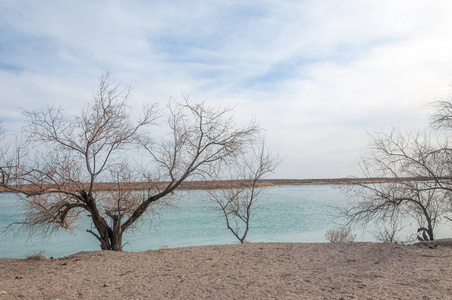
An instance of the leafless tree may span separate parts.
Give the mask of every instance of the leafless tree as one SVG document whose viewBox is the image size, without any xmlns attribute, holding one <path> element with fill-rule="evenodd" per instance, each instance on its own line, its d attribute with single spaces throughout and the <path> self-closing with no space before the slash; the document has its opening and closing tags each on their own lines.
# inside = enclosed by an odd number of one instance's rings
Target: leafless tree
<svg viewBox="0 0 452 300">
<path fill-rule="evenodd" d="M 235 158 L 235 163 L 226 165 L 228 170 L 221 169 L 221 172 L 229 175 L 231 179 L 229 181 L 229 186 L 219 189 L 214 189 L 208 190 L 211 200 L 215 202 L 221 214 L 225 219 L 227 227 L 238 240 L 243 244 L 245 241 L 250 228 L 250 222 L 253 212 L 253 206 L 265 191 L 266 187 L 260 183 L 263 177 L 273 172 L 282 160 L 271 150 L 266 147 L 263 139 L 261 142 L 250 147 L 249 151 Z"/>
<path fill-rule="evenodd" d="M 8 159 L 6 159 L 6 154 L 8 150 L 8 146 L 6 145 L 5 138 L 5 132 L 2 125 L 3 125 L 1 121 L 0 124 L 0 163 L 1 169 L 0 167 L 1 182 L 5 182 L 9 179 L 6 178 L 6 174 L 1 170 L 6 169 L 10 169 Z"/>
<path fill-rule="evenodd" d="M 452 128 L 452 92 L 447 99 L 442 101 L 438 101 L 433 104 L 436 108 L 436 113 L 432 115 L 431 120 L 431 126 L 436 130 L 444 134 L 445 134 L 444 141 L 450 141 L 450 135 Z M 442 188 L 450 193 L 452 190 L 452 146 L 451 148 L 447 142 L 438 150 L 442 155 L 443 169 L 447 171 L 440 175 L 442 176 L 436 180 L 439 181 Z M 448 202 L 449 212 L 452 212 L 452 198 L 448 197 Z M 452 221 L 451 215 L 445 216 L 446 220 Z"/>
<path fill-rule="evenodd" d="M 88 217 L 93 227 L 87 231 L 98 239 L 102 250 L 112 250 L 121 251 L 123 246 L 122 239 L 123 233 L 134 226 L 143 215 L 151 213 L 156 205 L 165 203 L 183 181 L 201 177 L 219 162 L 237 155 L 260 129 L 253 123 L 241 126 L 236 125 L 231 118 L 229 109 L 213 109 L 202 103 L 191 103 L 186 97 L 181 101 L 171 101 L 168 106 L 169 116 L 166 125 L 155 126 L 157 134 L 152 134 L 150 127 L 155 124 L 162 112 L 154 105 L 143 108 L 141 116 L 135 121 L 127 104 L 130 90 L 115 84 L 106 73 L 101 77 L 99 87 L 92 103 L 87 104 L 78 117 L 68 117 L 61 108 L 51 108 L 41 111 L 26 111 L 29 137 L 34 143 L 34 158 L 25 160 L 16 168 L 20 171 L 14 174 L 7 168 L 1 168 L 3 180 L 1 186 L 22 195 L 28 208 L 26 219 L 21 224 L 23 228 L 46 233 L 62 228 L 70 230 L 78 219 Z"/>
<path fill-rule="evenodd" d="M 352 223 L 364 225 L 376 220 L 382 222 L 386 220 L 394 220 L 394 216 L 408 218 L 412 218 L 418 223 L 419 239 L 424 240 L 434 240 L 434 227 L 450 210 L 450 174 L 449 153 L 446 141 L 431 131 L 414 134 L 403 134 L 399 131 L 394 129 L 391 133 L 387 134 L 382 133 L 371 137 L 369 149 L 360 161 L 360 175 L 361 183 L 344 187 L 348 192 L 356 196 L 354 202 L 341 212 L 347 218 L 348 224 Z M 382 178 L 385 180 L 374 182 L 374 178 Z"/>
<path fill-rule="evenodd" d="M 17 137 L 17 135 L 13 141 L 10 134 L 7 138 L 7 135 L 0 121 L 0 182 L 5 184 L 8 183 L 10 184 L 13 183 L 17 184 L 17 176 L 19 169 L 19 165 L 27 154 L 28 152 L 28 145 L 27 141 L 23 139 L 23 136 Z"/>
<path fill-rule="evenodd" d="M 431 124 L 433 128 L 438 129 L 446 130 L 447 131 L 452 129 L 452 95 L 451 93 L 448 100 L 443 100 L 435 102 L 433 104 L 436 109 L 436 112 L 432 115 L 431 120 Z"/>
</svg>

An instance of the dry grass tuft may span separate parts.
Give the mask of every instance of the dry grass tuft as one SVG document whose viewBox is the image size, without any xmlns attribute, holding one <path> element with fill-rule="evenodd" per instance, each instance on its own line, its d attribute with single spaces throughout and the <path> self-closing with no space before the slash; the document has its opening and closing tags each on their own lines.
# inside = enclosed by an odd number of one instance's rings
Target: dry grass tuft
<svg viewBox="0 0 452 300">
<path fill-rule="evenodd" d="M 325 235 L 325 236 L 330 243 L 344 243 L 353 242 L 355 239 L 356 235 L 355 235 L 351 232 L 351 228 L 347 227 L 340 227 L 340 228 L 327 231 Z"/>
<path fill-rule="evenodd" d="M 33 253 L 29 254 L 26 255 L 26 259 L 29 260 L 47 260 L 48 258 L 44 253 L 44 251 L 39 251 L 33 250 Z"/>
</svg>

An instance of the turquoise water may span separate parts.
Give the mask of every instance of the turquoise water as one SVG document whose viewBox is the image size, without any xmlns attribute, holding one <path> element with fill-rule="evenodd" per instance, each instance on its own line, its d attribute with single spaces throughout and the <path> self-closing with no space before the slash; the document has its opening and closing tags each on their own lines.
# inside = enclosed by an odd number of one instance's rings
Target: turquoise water
<svg viewBox="0 0 452 300">
<path fill-rule="evenodd" d="M 266 192 L 256 204 L 251 222 L 251 228 L 246 240 L 253 242 L 326 242 L 325 235 L 326 231 L 338 227 L 337 213 L 333 206 L 342 206 L 347 200 L 347 196 L 335 186 L 325 185 L 306 186 L 285 186 L 269 187 Z M 136 230 L 124 234 L 123 240 L 125 244 L 124 251 L 143 251 L 168 246 L 168 248 L 202 245 L 225 244 L 239 243 L 226 227 L 224 220 L 217 210 L 215 204 L 207 200 L 207 195 L 205 191 L 181 191 L 176 208 L 164 210 L 160 217 L 160 222 L 152 221 L 153 225 L 158 224 L 158 231 L 151 228 L 149 219 L 142 222 Z M 72 233 L 62 231 L 43 240 L 42 236 L 30 236 L 25 233 L 2 236 L 0 240 L 0 257 L 11 258 L 23 258 L 34 251 L 43 251 L 47 256 L 58 257 L 66 256 L 81 251 L 99 250 L 99 244 L 95 237 L 84 231 L 90 228 L 89 221 L 81 225 L 82 230 L 76 230 Z M 13 222 L 23 220 L 22 205 L 13 194 L 0 194 L 0 228 Z M 358 240 L 372 240 L 372 237 L 360 236 Z"/>
<path fill-rule="evenodd" d="M 328 230 L 338 226 L 333 223 L 335 210 L 330 206 L 345 202 L 346 196 L 332 186 L 312 186 L 288 186 L 270 187 L 256 204 L 247 240 L 251 242 L 325 242 L 324 234 Z M 225 244 L 230 244 L 238 242 L 226 226 L 214 203 L 208 202 L 206 191 L 181 191 L 181 196 L 175 208 L 163 210 L 159 220 L 153 220 L 153 225 L 158 225 L 157 231 L 151 228 L 149 220 L 142 222 L 136 230 L 124 234 L 123 242 L 127 243 L 124 247 L 124 251 L 141 251 L 158 248 L 165 245 L 171 248 L 200 245 Z M 90 228 L 90 223 L 81 224 L 82 230 L 76 230 L 72 233 L 62 231 L 43 240 L 42 236 L 30 236 L 26 233 L 16 234 L 10 234 L 0 239 L 0 257 L 15 258 L 23 258 L 34 251 L 43 251 L 47 256 L 60 257 L 69 255 L 81 251 L 99 250 L 99 245 L 95 237 L 84 231 Z M 0 228 L 23 218 L 22 205 L 14 194 L 2 194 L 0 200 Z"/>
</svg>

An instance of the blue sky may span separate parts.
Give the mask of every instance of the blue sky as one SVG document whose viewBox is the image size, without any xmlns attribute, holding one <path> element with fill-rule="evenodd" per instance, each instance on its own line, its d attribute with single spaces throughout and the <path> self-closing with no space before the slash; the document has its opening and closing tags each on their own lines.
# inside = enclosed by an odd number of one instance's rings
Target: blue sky
<svg viewBox="0 0 452 300">
<path fill-rule="evenodd" d="M 353 175 L 355 163 L 367 145 L 368 134 L 398 126 L 409 129 L 426 126 L 431 109 L 427 103 L 448 97 L 452 72 L 452 1 L 288 1 L 147 1 L 143 0 L 127 1 L 45 1 L 0 0 L 0 117 L 8 131 L 20 126 L 21 110 L 56 105 L 77 111 L 91 98 L 102 72 L 110 71 L 117 80 L 133 86 L 130 103 L 137 107 L 146 102 L 165 102 L 171 97 L 178 97 L 180 93 L 189 94 L 192 100 L 203 100 L 212 105 L 235 106 L 235 117 L 242 123 L 253 117 L 266 129 L 267 139 L 286 159 L 273 176 L 280 178 L 327 178 Z"/>
</svg>

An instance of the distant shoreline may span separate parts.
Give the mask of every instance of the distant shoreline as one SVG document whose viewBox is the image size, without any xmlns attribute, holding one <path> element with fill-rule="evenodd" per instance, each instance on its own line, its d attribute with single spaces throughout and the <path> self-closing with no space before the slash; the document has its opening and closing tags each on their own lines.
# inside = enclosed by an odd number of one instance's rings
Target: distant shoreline
<svg viewBox="0 0 452 300">
<path fill-rule="evenodd" d="M 337 185 L 350 184 L 373 183 L 398 182 L 405 181 L 422 181 L 431 180 L 431 178 L 419 177 L 421 178 L 337 178 L 315 179 L 266 179 L 258 182 L 258 186 L 262 187 L 267 186 L 296 185 Z M 152 188 L 162 190 L 167 186 L 168 182 L 161 181 L 163 182 L 151 183 L 144 182 L 126 183 L 119 185 L 116 183 L 99 183 L 95 184 L 94 189 L 96 191 L 119 190 L 144 190 Z M 230 180 L 225 180 L 223 181 L 187 181 L 182 183 L 179 188 L 185 190 L 196 190 L 230 188 L 237 185 L 245 185 L 247 181 L 243 180 L 234 181 Z M 57 187 L 53 185 L 49 185 L 37 187 L 32 185 L 12 186 L 12 188 L 23 189 L 27 191 L 36 191 L 41 188 L 46 189 L 52 189 Z M 63 189 L 70 190 L 75 190 L 75 186 L 65 185 Z M 3 187 L 0 187 L 0 193 L 9 192 L 14 192 Z M 88 184 L 86 184 L 86 188 L 88 188 Z"/>
</svg>

